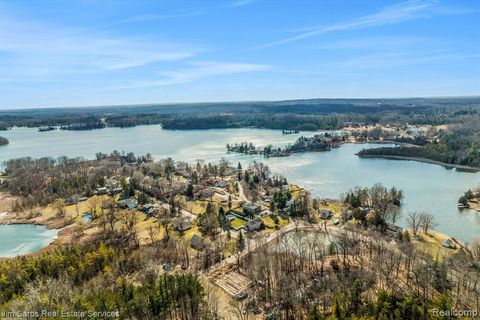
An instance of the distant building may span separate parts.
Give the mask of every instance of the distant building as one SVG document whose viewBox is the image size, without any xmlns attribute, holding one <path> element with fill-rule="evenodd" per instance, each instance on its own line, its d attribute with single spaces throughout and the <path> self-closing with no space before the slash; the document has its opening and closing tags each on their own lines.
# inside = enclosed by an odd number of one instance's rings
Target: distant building
<svg viewBox="0 0 480 320">
<path fill-rule="evenodd" d="M 253 232 L 262 230 L 264 228 L 264 224 L 261 218 L 257 218 L 249 221 L 247 221 L 246 226 L 248 231 Z"/>
<path fill-rule="evenodd" d="M 133 209 L 137 207 L 138 205 L 137 201 L 135 199 L 131 198 L 128 199 L 120 200 L 116 202 L 116 205 L 121 208 L 128 209 Z"/>
<path fill-rule="evenodd" d="M 185 219 L 183 219 L 179 218 L 181 219 L 176 219 L 173 224 L 173 229 L 177 231 L 182 232 L 186 231 L 192 228 L 192 223 L 189 221 Z"/>
<path fill-rule="evenodd" d="M 143 204 L 145 205 L 141 206 L 140 210 L 146 213 L 148 211 L 153 208 L 154 208 L 154 205 L 152 204 Z"/>
<path fill-rule="evenodd" d="M 454 242 L 450 239 L 446 239 L 442 242 L 442 246 L 449 249 L 456 249 L 456 246 Z"/>
<path fill-rule="evenodd" d="M 264 196 L 262 200 L 265 202 L 269 203 L 273 201 L 273 197 L 271 196 Z"/>
<path fill-rule="evenodd" d="M 139 209 L 143 212 L 149 217 L 153 216 L 153 215 L 156 210 L 155 206 L 152 204 L 145 204 Z"/>
<path fill-rule="evenodd" d="M 122 192 L 124 190 L 120 187 L 116 188 L 110 190 L 110 195 L 113 195 L 111 196 L 118 194 Z"/>
<path fill-rule="evenodd" d="M 327 209 L 322 209 L 320 213 L 321 218 L 324 219 L 331 219 L 333 215 L 332 211 Z"/>
<path fill-rule="evenodd" d="M 204 249 L 205 245 L 203 238 L 195 234 L 191 237 L 190 243 L 192 248 L 198 251 L 202 251 Z"/>
<path fill-rule="evenodd" d="M 228 182 L 226 181 L 218 181 L 220 182 L 216 182 L 214 185 L 215 187 L 222 188 L 226 188 L 228 186 Z"/>
<path fill-rule="evenodd" d="M 76 196 L 72 196 L 70 197 L 65 199 L 64 203 L 66 204 L 64 205 L 70 205 L 77 204 L 78 202 L 78 197 Z"/>
<path fill-rule="evenodd" d="M 260 216 L 266 216 L 271 213 L 270 212 L 269 210 L 265 210 L 260 212 Z"/>
<path fill-rule="evenodd" d="M 199 191 L 197 195 L 198 195 L 198 198 L 202 199 L 206 199 L 210 198 L 214 196 L 216 192 L 216 190 L 211 188 L 207 188 Z"/>
<path fill-rule="evenodd" d="M 106 187 L 100 187 L 96 189 L 95 193 L 98 195 L 104 195 L 108 193 L 108 191 Z"/>
<path fill-rule="evenodd" d="M 242 206 L 243 209 L 245 214 L 252 216 L 259 214 L 261 209 L 260 206 L 252 203 L 244 203 Z"/>
</svg>

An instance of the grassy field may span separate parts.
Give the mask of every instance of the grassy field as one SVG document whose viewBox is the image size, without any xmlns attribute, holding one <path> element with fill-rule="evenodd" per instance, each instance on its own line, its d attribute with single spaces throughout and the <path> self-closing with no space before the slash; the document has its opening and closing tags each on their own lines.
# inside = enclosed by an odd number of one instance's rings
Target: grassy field
<svg viewBox="0 0 480 320">
<path fill-rule="evenodd" d="M 339 214 L 340 214 L 342 207 L 339 205 L 321 205 L 320 207 L 319 205 L 319 210 L 326 209 L 330 210 L 332 211 L 334 215 Z"/>
<path fill-rule="evenodd" d="M 291 193 L 293 198 L 297 197 L 298 195 L 304 191 L 304 189 L 296 185 L 292 184 L 290 184 L 289 187 L 289 189 Z"/>
<path fill-rule="evenodd" d="M 262 218 L 262 219 L 264 223 L 267 228 L 272 228 L 272 229 L 278 226 L 278 227 L 282 228 L 288 224 L 289 222 L 288 220 L 284 219 L 279 216 L 277 216 L 278 220 L 278 224 L 275 224 L 274 220 L 272 219 L 271 215 L 267 216 Z"/>
<path fill-rule="evenodd" d="M 450 249 L 442 246 L 442 241 L 451 238 L 445 235 L 434 231 L 430 231 L 426 234 L 422 232 L 416 232 L 420 240 L 416 239 L 412 231 L 408 231 L 414 245 L 418 250 L 423 251 L 428 253 L 432 256 L 434 260 L 441 261 L 447 256 L 460 252 L 460 248 L 457 244 L 457 249 Z"/>
<path fill-rule="evenodd" d="M 246 223 L 246 221 L 242 219 L 238 218 L 235 218 L 235 219 L 231 221 L 231 226 L 236 229 L 238 228 L 245 227 Z"/>
</svg>

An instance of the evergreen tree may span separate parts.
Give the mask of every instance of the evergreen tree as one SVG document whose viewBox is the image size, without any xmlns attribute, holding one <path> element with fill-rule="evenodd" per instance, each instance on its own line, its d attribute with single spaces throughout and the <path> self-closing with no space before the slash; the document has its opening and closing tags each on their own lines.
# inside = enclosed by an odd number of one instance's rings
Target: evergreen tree
<svg viewBox="0 0 480 320">
<path fill-rule="evenodd" d="M 186 190 L 185 194 L 188 198 L 192 199 L 193 197 L 193 193 L 194 187 L 193 189 L 193 184 L 189 183 Z"/>
<path fill-rule="evenodd" d="M 241 252 L 245 249 L 245 241 L 244 236 L 242 230 L 241 231 L 240 229 L 239 234 L 237 241 L 237 250 Z"/>
</svg>

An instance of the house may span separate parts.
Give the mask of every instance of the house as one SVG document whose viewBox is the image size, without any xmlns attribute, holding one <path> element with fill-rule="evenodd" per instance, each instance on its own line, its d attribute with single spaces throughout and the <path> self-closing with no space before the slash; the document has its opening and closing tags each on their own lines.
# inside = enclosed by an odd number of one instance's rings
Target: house
<svg viewBox="0 0 480 320">
<path fill-rule="evenodd" d="M 259 214 L 261 209 L 260 206 L 252 203 L 244 203 L 242 206 L 244 213 L 248 215 L 253 216 Z"/>
<path fill-rule="evenodd" d="M 152 204 L 145 204 L 139 209 L 149 217 L 153 216 L 156 210 L 155 206 Z"/>
<path fill-rule="evenodd" d="M 449 249 L 456 249 L 456 246 L 454 242 L 450 239 L 446 239 L 442 242 L 442 246 Z"/>
<path fill-rule="evenodd" d="M 158 214 L 158 210 L 154 207 L 153 206 L 151 207 L 147 210 L 143 212 L 148 216 L 146 217 L 151 217 L 155 215 L 157 212 Z"/>
<path fill-rule="evenodd" d="M 231 221 L 235 220 L 236 217 L 234 215 L 230 214 L 229 213 L 226 217 L 227 221 L 231 222 Z"/>
<path fill-rule="evenodd" d="M 182 232 L 186 231 L 192 228 L 192 223 L 189 221 L 185 219 L 181 219 L 181 218 L 174 221 L 173 225 L 173 229 L 177 231 Z"/>
<path fill-rule="evenodd" d="M 199 191 L 197 195 L 198 195 L 198 198 L 202 199 L 206 199 L 210 198 L 214 196 L 216 192 L 216 190 L 211 188 L 207 188 Z"/>
<path fill-rule="evenodd" d="M 264 202 L 269 203 L 273 201 L 273 197 L 269 196 L 264 196 L 262 199 Z"/>
<path fill-rule="evenodd" d="M 202 251 L 204 249 L 205 245 L 203 238 L 195 234 L 191 237 L 190 243 L 192 248 L 198 251 Z"/>
<path fill-rule="evenodd" d="M 263 219 L 257 218 L 256 219 L 250 220 L 246 223 L 247 230 L 251 232 L 258 231 L 264 228 L 264 224 L 262 220 Z"/>
<path fill-rule="evenodd" d="M 76 196 L 72 196 L 70 197 L 65 199 L 64 203 L 66 204 L 64 205 L 70 205 L 77 204 L 78 202 L 78 197 Z"/>
<path fill-rule="evenodd" d="M 321 218 L 324 219 L 331 219 L 333 215 L 332 211 L 327 209 L 322 209 L 320 213 Z"/>
<path fill-rule="evenodd" d="M 133 209 L 137 207 L 138 205 L 137 201 L 135 199 L 131 198 L 128 199 L 120 200 L 116 202 L 116 205 L 121 208 L 128 209 Z"/>
<path fill-rule="evenodd" d="M 260 212 L 260 216 L 266 216 L 271 213 L 270 212 L 269 210 L 265 210 Z"/>
<path fill-rule="evenodd" d="M 150 210 L 154 208 L 154 205 L 152 204 L 143 204 L 145 205 L 141 206 L 140 210 L 145 213 L 146 213 Z"/>
<path fill-rule="evenodd" d="M 215 187 L 222 188 L 226 188 L 228 186 L 228 182 L 226 181 L 218 181 L 220 182 L 216 182 L 214 185 Z"/>
<path fill-rule="evenodd" d="M 111 196 L 118 194 L 122 192 L 124 190 L 120 187 L 116 188 L 110 190 L 110 195 L 113 195 Z"/>
<path fill-rule="evenodd" d="M 108 191 L 106 187 L 100 187 L 96 189 L 95 192 L 98 195 L 104 195 L 108 193 Z"/>
</svg>

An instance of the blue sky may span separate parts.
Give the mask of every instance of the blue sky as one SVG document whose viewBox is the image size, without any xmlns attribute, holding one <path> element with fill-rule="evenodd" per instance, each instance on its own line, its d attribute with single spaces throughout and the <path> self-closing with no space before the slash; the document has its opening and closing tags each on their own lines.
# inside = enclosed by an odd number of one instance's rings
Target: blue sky
<svg viewBox="0 0 480 320">
<path fill-rule="evenodd" d="M 20 108 L 179 102 L 273 100 L 326 97 L 330 98 L 399 97 L 480 95 L 480 1 L 353 1 L 298 0 L 150 1 L 28 1 L 19 1 L 0 1 L 0 109 Z"/>
</svg>

